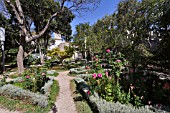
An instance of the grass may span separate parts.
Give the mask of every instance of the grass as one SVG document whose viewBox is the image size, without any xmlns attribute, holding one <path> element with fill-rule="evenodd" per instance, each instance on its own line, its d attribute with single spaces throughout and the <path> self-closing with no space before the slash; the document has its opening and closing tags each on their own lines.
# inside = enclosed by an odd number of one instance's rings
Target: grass
<svg viewBox="0 0 170 113">
<path fill-rule="evenodd" d="M 47 76 L 52 76 L 56 77 L 60 74 L 57 72 L 53 73 L 55 74 L 47 74 Z"/>
<path fill-rule="evenodd" d="M 45 108 L 44 108 L 34 105 L 24 102 L 20 100 L 16 100 L 7 98 L 2 96 L 0 96 L 0 106 L 3 107 L 4 107 L 10 110 L 14 110 L 23 111 L 25 113 L 48 113 L 54 104 L 54 103 L 56 100 L 56 96 L 58 95 L 59 91 L 59 85 L 57 81 L 54 81 L 54 82 L 51 88 L 51 92 L 49 96 L 49 103 L 47 107 Z"/>
<path fill-rule="evenodd" d="M 8 77 L 12 78 L 13 78 L 13 79 L 18 77 L 22 75 L 19 74 L 15 74 Z"/>
<path fill-rule="evenodd" d="M 56 70 L 58 72 L 62 72 L 68 70 L 66 69 L 62 66 L 60 66 L 56 65 L 58 66 L 53 66 L 49 69 L 54 70 Z"/>
<path fill-rule="evenodd" d="M 76 87 L 76 85 L 73 79 L 70 83 L 70 87 L 72 92 L 74 92 L 72 95 L 74 99 L 74 104 L 75 102 L 76 108 L 78 113 L 93 113 L 87 102 L 82 96 L 81 94 L 77 92 Z"/>
<path fill-rule="evenodd" d="M 80 74 L 70 74 L 69 72 L 68 76 L 73 76 L 74 77 Z"/>
</svg>

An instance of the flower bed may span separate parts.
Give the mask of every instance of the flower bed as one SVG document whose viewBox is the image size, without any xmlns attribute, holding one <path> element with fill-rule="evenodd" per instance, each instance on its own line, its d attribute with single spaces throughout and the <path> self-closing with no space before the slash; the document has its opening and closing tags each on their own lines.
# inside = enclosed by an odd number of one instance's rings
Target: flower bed
<svg viewBox="0 0 170 113">
<path fill-rule="evenodd" d="M 0 88 L 0 94 L 1 96 L 5 96 L 13 99 L 17 99 L 21 100 L 26 101 L 29 103 L 43 107 L 46 107 L 48 103 L 48 97 L 44 95 L 31 92 L 32 91 L 25 90 L 16 86 L 10 85 L 12 84 L 8 84 L 6 85 L 5 85 L 1 87 Z"/>
<path fill-rule="evenodd" d="M 107 103 L 105 104 L 114 103 L 120 103 L 120 104 L 129 106 L 129 105 L 134 108 L 142 108 L 146 106 L 155 106 L 151 108 L 155 110 L 155 111 L 159 111 L 163 110 L 170 111 L 170 109 L 168 108 L 170 100 L 169 96 L 170 92 L 170 81 L 166 80 L 166 78 L 163 82 L 159 77 L 152 74 L 147 74 L 140 68 L 137 69 L 129 68 L 128 62 L 123 56 L 121 53 L 113 54 L 108 50 L 107 50 L 105 63 L 109 65 L 109 70 L 102 67 L 100 57 L 99 55 L 93 57 L 93 64 L 92 69 L 94 69 L 94 73 L 89 76 L 78 76 L 82 78 L 77 79 L 76 78 L 77 83 L 85 94 L 86 95 L 91 95 L 86 97 L 89 98 L 92 96 L 97 95 L 95 94 L 96 92 L 98 96 L 97 100 L 101 101 L 101 103 Z M 135 110 L 133 110 L 129 112 L 138 112 Z M 120 112 L 118 111 L 120 110 L 116 111 L 113 110 L 113 112 Z M 88 89 L 84 87 L 88 85 Z M 97 107 L 98 112 L 100 108 Z M 92 106 L 94 102 L 92 100 Z M 81 80 L 83 78 L 85 81 Z M 105 108 L 100 107 L 102 108 L 101 110 Z M 131 108 L 126 107 L 129 109 Z M 111 106 L 113 105 L 108 105 Z M 109 112 L 111 111 L 106 111 Z"/>
<path fill-rule="evenodd" d="M 90 103 L 93 110 L 98 112 L 101 113 L 119 113 L 117 112 L 122 113 L 152 113 L 154 112 L 150 110 L 148 106 L 136 108 L 130 105 L 120 104 L 122 103 L 116 102 L 117 103 L 112 102 L 108 102 L 105 100 L 99 97 L 97 93 L 92 94 L 94 95 L 88 95 L 90 94 L 89 90 L 89 86 L 85 83 L 84 79 L 80 78 L 76 78 L 75 81 L 77 85 L 78 89 L 82 91 L 84 96 L 85 96 Z"/>
<path fill-rule="evenodd" d="M 22 100 L 27 103 L 29 103 L 40 106 L 41 107 L 46 107 L 48 104 L 48 98 L 50 94 L 52 83 L 53 85 L 54 78 L 49 76 L 50 77 L 46 77 L 46 73 L 45 72 L 42 72 L 34 74 L 36 75 L 32 75 L 32 73 L 24 73 L 22 77 L 18 77 L 7 82 L 4 82 L 4 86 L 3 84 L 1 88 L 0 86 L 0 95 L 3 96 L 14 99 Z M 53 72 L 52 74 L 54 74 Z"/>
</svg>

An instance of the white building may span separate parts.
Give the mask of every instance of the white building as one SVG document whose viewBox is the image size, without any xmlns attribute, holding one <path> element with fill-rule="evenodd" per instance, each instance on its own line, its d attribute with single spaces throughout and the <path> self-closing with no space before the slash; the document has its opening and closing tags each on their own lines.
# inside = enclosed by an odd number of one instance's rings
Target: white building
<svg viewBox="0 0 170 113">
<path fill-rule="evenodd" d="M 60 44 L 65 42 L 63 41 L 62 40 L 61 34 L 54 33 L 54 37 L 55 43 L 48 48 L 48 50 L 52 50 L 54 48 L 58 47 L 59 43 Z"/>
<path fill-rule="evenodd" d="M 62 38 L 61 34 L 54 33 L 54 40 L 55 40 L 54 44 L 51 45 L 48 49 L 48 50 L 52 50 L 54 48 L 59 47 L 61 51 L 64 51 L 64 46 L 69 46 L 69 43 L 62 40 Z M 82 54 L 77 51 L 75 51 L 72 57 L 72 59 L 82 59 Z"/>
</svg>

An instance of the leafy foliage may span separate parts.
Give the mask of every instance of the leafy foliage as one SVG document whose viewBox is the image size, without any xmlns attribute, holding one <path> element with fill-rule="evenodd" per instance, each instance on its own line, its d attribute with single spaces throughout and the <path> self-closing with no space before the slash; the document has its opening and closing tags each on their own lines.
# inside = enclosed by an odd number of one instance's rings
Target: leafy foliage
<svg viewBox="0 0 170 113">
<path fill-rule="evenodd" d="M 64 51 L 62 51 L 57 47 L 53 49 L 48 51 L 47 55 L 53 58 L 54 59 L 58 59 L 62 64 L 62 62 L 64 59 L 72 57 L 72 56 L 74 52 L 74 48 L 70 46 L 65 46 L 64 49 Z"/>
<path fill-rule="evenodd" d="M 164 51 L 168 51 L 169 45 L 169 22 L 168 18 L 169 18 L 168 14 L 169 10 L 169 0 L 144 0 L 140 1 L 136 0 L 123 0 L 118 3 L 117 10 L 111 15 L 107 15 L 100 19 L 94 24 L 90 26 L 89 24 L 85 23 L 79 24 L 76 29 L 77 31 L 75 34 L 75 42 L 80 48 L 84 48 L 83 41 L 86 36 L 87 38 L 87 45 L 88 43 L 87 49 L 91 54 L 92 57 L 96 53 L 103 53 L 101 48 L 105 49 L 109 48 L 121 53 L 125 54 L 127 58 L 134 67 L 138 65 L 143 65 L 141 66 L 146 67 L 148 63 L 153 64 L 166 69 L 169 69 L 168 63 L 170 59 L 169 55 Z M 81 40 L 80 44 L 76 40 Z"/>
</svg>

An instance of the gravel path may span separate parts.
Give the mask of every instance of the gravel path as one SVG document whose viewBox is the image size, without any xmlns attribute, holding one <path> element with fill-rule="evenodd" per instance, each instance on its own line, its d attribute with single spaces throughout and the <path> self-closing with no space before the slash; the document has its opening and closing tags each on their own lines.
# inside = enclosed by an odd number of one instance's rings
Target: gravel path
<svg viewBox="0 0 170 113">
<path fill-rule="evenodd" d="M 48 112 L 50 113 L 77 113 L 73 98 L 72 98 L 71 94 L 70 85 L 70 80 L 75 79 L 72 77 L 70 77 L 66 75 L 70 72 L 68 71 L 63 71 L 65 72 L 60 72 L 58 76 L 57 78 L 56 76 L 56 79 L 59 83 L 60 88 L 59 95 L 57 98 L 57 102 L 56 100 L 55 105 L 53 111 Z"/>
</svg>

